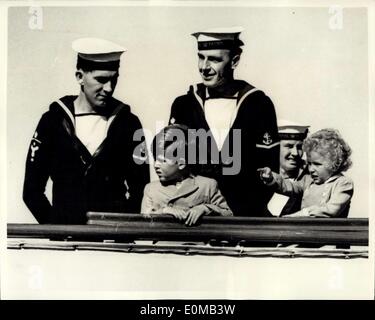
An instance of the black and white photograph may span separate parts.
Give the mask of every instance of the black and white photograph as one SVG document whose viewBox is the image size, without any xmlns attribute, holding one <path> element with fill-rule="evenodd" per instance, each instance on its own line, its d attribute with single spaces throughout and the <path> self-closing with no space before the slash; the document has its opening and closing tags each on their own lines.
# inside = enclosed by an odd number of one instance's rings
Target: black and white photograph
<svg viewBox="0 0 375 320">
<path fill-rule="evenodd" d="M 79 2 L 66 1 L 24 2 L 12 1 L 1 4 L 1 109 L 1 300 L 96 300 L 224 299 L 229 301 L 212 309 L 196 305 L 179 310 L 146 305 L 139 307 L 138 314 L 169 318 L 180 312 L 191 315 L 234 313 L 229 300 L 373 300 L 375 295 L 373 250 L 374 174 L 374 1 L 155 1 Z"/>
</svg>

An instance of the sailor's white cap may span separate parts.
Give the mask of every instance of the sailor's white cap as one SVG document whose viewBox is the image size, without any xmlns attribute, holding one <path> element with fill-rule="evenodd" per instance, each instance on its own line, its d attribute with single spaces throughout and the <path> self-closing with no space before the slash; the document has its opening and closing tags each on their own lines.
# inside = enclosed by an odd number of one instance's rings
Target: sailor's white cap
<svg viewBox="0 0 375 320">
<path fill-rule="evenodd" d="M 78 57 L 77 68 L 79 63 L 89 65 L 93 68 L 106 69 L 115 69 L 119 67 L 120 57 L 127 49 L 117 44 L 110 41 L 98 38 L 81 38 L 76 40 L 72 44 L 72 49 L 77 52 Z"/>
<path fill-rule="evenodd" d="M 300 124 L 292 121 L 283 119 L 279 119 L 278 122 L 278 132 L 280 140 L 304 140 L 308 134 L 308 130 L 309 126 Z"/>
<path fill-rule="evenodd" d="M 199 31 L 191 34 L 196 37 L 198 44 L 198 50 L 211 49 L 229 49 L 242 46 L 244 44 L 239 38 L 240 33 L 245 29 L 239 26 L 234 26 L 236 27 L 216 28 L 208 29 L 203 31 Z"/>
</svg>

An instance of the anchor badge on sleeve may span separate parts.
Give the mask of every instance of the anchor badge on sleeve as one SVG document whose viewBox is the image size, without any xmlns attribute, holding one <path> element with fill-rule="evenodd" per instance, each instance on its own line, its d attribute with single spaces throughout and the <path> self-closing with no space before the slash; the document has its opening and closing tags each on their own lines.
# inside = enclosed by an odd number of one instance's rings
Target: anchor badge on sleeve
<svg viewBox="0 0 375 320">
<path fill-rule="evenodd" d="M 33 162 L 35 158 L 35 154 L 37 150 L 39 150 L 40 147 L 39 147 L 42 142 L 41 141 L 37 139 L 38 134 L 36 131 L 33 136 L 30 148 L 31 152 L 30 159 L 31 162 Z"/>
</svg>

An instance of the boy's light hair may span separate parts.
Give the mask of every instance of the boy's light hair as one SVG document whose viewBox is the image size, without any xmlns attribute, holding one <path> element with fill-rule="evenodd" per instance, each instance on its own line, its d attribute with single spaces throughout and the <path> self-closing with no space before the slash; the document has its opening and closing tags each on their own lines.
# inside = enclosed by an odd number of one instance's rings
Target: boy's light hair
<svg viewBox="0 0 375 320">
<path fill-rule="evenodd" d="M 352 151 L 348 144 L 344 140 L 341 136 L 338 130 L 334 129 L 326 128 L 328 129 L 323 129 L 316 132 L 306 138 L 303 144 L 303 150 L 308 154 L 313 151 L 318 153 L 328 160 L 327 167 L 332 170 L 332 173 L 335 174 L 348 170 L 351 166 L 352 162 L 350 158 Z"/>
</svg>

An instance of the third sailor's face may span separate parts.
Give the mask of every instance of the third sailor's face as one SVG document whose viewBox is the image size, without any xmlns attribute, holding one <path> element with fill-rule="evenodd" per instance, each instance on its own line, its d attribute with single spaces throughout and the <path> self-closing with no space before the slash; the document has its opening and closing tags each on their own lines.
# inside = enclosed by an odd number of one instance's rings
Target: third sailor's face
<svg viewBox="0 0 375 320">
<path fill-rule="evenodd" d="M 109 100 L 112 96 L 114 92 L 117 83 L 118 75 L 118 71 L 97 70 L 87 72 L 83 72 L 82 83 L 83 91 L 85 95 L 87 100 L 93 108 L 102 108 L 106 106 Z"/>
<path fill-rule="evenodd" d="M 290 172 L 298 170 L 301 166 L 303 161 L 302 160 L 303 151 L 302 148 L 303 142 L 299 140 L 280 140 L 280 167 L 284 169 L 285 172 Z"/>
<path fill-rule="evenodd" d="M 202 50 L 198 51 L 198 65 L 199 71 L 203 81 L 203 83 L 206 87 L 213 88 L 220 86 L 226 83 L 231 80 L 233 75 L 232 60 L 230 50 L 226 49 L 215 49 L 211 50 Z"/>
</svg>

